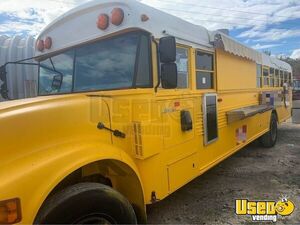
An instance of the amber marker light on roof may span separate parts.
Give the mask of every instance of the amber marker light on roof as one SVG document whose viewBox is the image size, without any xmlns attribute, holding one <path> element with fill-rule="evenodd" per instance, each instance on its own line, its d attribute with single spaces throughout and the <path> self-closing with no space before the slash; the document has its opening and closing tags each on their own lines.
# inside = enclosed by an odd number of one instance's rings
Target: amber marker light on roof
<svg viewBox="0 0 300 225">
<path fill-rule="evenodd" d="M 52 45 L 52 38 L 50 37 L 46 37 L 45 41 L 44 42 L 44 47 L 47 49 L 51 49 Z"/>
<path fill-rule="evenodd" d="M 20 199 L 16 198 L 14 199 L 7 200 L 3 201 L 0 201 L 0 224 L 14 224 L 20 222 L 22 218 L 21 214 L 21 210 Z"/>
<path fill-rule="evenodd" d="M 111 13 L 112 15 L 111 20 L 112 24 L 113 24 L 117 26 L 121 25 L 124 19 L 124 11 L 120 8 L 114 8 Z"/>
<path fill-rule="evenodd" d="M 43 51 L 44 51 L 45 46 L 44 45 L 44 41 L 42 40 L 38 40 L 37 43 L 37 47 L 38 51 L 42 52 Z"/>
<path fill-rule="evenodd" d="M 97 25 L 98 28 L 102 30 L 106 30 L 108 28 L 109 24 L 109 16 L 106 14 L 100 14 L 98 18 Z"/>
</svg>

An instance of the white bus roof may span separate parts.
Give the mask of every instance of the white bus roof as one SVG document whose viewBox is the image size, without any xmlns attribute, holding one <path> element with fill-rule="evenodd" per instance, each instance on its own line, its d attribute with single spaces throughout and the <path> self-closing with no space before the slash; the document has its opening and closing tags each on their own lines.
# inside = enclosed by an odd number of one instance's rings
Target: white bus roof
<svg viewBox="0 0 300 225">
<path fill-rule="evenodd" d="M 51 49 L 40 52 L 36 50 L 35 56 L 38 57 L 54 53 L 76 46 L 110 36 L 125 30 L 144 30 L 152 34 L 156 39 L 165 36 L 175 36 L 178 42 L 182 44 L 186 44 L 196 48 L 210 51 L 214 51 L 216 42 L 216 35 L 220 36 L 223 43 L 223 50 L 235 55 L 249 59 L 258 63 L 284 70 L 291 72 L 291 65 L 274 58 L 272 58 L 250 48 L 219 32 L 211 32 L 199 25 L 195 25 L 177 17 L 166 13 L 134 0 L 95 0 L 79 6 L 62 15 L 55 20 L 44 29 L 39 36 L 37 40 L 45 40 L 47 36 L 52 38 L 52 45 Z M 124 21 L 121 25 L 117 26 L 110 24 L 106 30 L 100 30 L 97 26 L 98 15 L 105 13 L 109 16 L 114 8 L 122 8 L 125 13 Z M 142 15 L 146 15 L 149 18 L 146 22 L 141 20 Z"/>
<path fill-rule="evenodd" d="M 261 53 L 262 55 L 262 63 L 263 65 L 271 67 L 277 69 L 283 70 L 288 72 L 292 72 L 292 68 L 291 65 L 285 62 L 274 57 L 271 57 L 263 53 Z"/>
<path fill-rule="evenodd" d="M 84 43 L 128 29 L 141 29 L 149 32 L 157 38 L 168 35 L 172 35 L 187 41 L 192 42 L 196 45 L 205 47 L 213 50 L 213 46 L 209 42 L 209 32 L 203 27 L 195 25 L 181 19 L 158 10 L 134 0 L 95 0 L 79 6 L 62 15 L 45 28 L 39 36 L 38 39 L 44 39 L 49 35 L 53 41 L 53 46 L 50 50 L 42 52 L 42 54 L 46 54 L 80 44 Z M 99 15 L 103 13 L 110 15 L 112 10 L 117 7 L 124 9 L 125 15 L 124 22 L 119 26 L 110 25 L 106 30 L 103 31 L 97 28 L 97 20 Z M 141 19 L 141 15 L 144 14 L 148 16 L 149 20 L 144 23 Z M 38 51 L 36 55 L 42 55 Z"/>
</svg>

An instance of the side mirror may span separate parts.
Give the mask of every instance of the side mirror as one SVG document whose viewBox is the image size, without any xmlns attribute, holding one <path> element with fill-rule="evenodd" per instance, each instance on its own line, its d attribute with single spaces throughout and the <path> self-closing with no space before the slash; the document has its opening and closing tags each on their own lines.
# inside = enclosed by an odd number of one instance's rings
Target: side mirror
<svg viewBox="0 0 300 225">
<path fill-rule="evenodd" d="M 175 62 L 176 60 L 176 41 L 175 37 L 169 36 L 168 37 L 164 37 L 160 39 L 159 46 L 159 50 L 161 66 L 161 78 L 162 88 L 167 89 L 173 89 L 177 88 L 178 77 L 177 66 Z"/>
<path fill-rule="evenodd" d="M 63 76 L 62 74 L 58 74 L 59 75 L 55 75 L 53 78 L 52 84 L 52 88 L 51 86 L 52 90 L 57 90 L 58 92 L 61 88 L 63 81 Z"/>
<path fill-rule="evenodd" d="M 169 36 L 168 37 L 164 37 L 160 39 L 159 44 L 160 63 L 172 63 L 176 61 L 176 41 L 175 37 Z"/>
<path fill-rule="evenodd" d="M 166 63 L 161 65 L 161 76 L 162 88 L 167 89 L 173 89 L 177 88 L 178 76 L 177 67 L 176 63 Z"/>
</svg>

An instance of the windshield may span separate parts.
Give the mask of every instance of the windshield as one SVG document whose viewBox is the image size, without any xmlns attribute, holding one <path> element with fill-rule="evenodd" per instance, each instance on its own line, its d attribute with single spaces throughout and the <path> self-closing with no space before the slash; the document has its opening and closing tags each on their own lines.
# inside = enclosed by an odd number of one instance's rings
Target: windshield
<svg viewBox="0 0 300 225">
<path fill-rule="evenodd" d="M 92 91 L 124 89 L 148 87 L 152 87 L 152 80 L 150 74 L 150 42 L 149 35 L 141 32 L 134 32 L 79 47 L 73 49 L 40 62 L 39 79 L 39 94 L 44 95 L 64 93 Z"/>
</svg>

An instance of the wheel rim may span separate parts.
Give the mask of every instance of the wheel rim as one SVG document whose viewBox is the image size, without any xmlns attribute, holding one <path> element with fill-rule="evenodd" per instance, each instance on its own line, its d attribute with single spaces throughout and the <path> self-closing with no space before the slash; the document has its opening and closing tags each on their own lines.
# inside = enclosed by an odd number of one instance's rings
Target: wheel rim
<svg viewBox="0 0 300 225">
<path fill-rule="evenodd" d="M 115 223 L 112 218 L 107 218 L 110 216 L 107 216 L 99 214 L 91 214 L 93 215 L 88 215 L 80 219 L 74 223 L 72 224 L 91 224 L 108 225 L 115 224 Z"/>
</svg>

